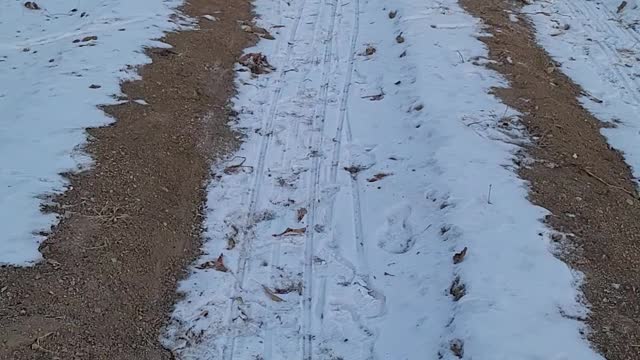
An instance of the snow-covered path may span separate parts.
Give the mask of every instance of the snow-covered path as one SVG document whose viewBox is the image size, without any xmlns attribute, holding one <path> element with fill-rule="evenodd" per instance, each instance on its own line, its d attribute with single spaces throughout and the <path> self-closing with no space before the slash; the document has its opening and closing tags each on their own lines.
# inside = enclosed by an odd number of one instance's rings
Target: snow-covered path
<svg viewBox="0 0 640 360">
<path fill-rule="evenodd" d="M 539 222 L 546 212 L 526 201 L 526 186 L 511 170 L 518 144 L 525 140 L 518 130 L 517 114 L 487 93 L 492 86 L 506 85 L 496 74 L 476 64 L 485 61 L 488 52 L 476 38 L 479 22 L 461 10 L 455 1 L 313 0 L 274 1 L 256 0 L 259 23 L 276 37 L 273 41 L 264 40 L 247 52 L 263 52 L 276 69 L 273 73 L 254 76 L 247 72 L 238 72 L 239 96 L 233 101 L 239 114 L 235 127 L 246 136 L 242 149 L 215 168 L 209 192 L 205 252 L 181 287 L 187 296 L 177 306 L 163 342 L 180 358 L 191 359 L 458 359 L 599 359 L 580 335 L 581 324 L 575 320 L 586 311 L 577 301 L 576 276 L 549 252 L 550 231 Z"/>
</svg>

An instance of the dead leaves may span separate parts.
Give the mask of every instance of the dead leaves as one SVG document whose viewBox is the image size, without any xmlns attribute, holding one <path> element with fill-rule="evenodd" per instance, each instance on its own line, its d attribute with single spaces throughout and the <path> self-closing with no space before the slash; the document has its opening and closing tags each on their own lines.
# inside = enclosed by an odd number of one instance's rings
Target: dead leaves
<svg viewBox="0 0 640 360">
<path fill-rule="evenodd" d="M 248 68 L 253 74 L 265 74 L 270 73 L 276 69 L 269 64 L 266 56 L 261 53 L 248 53 L 243 55 L 239 59 L 239 63 L 244 66 Z"/>
<path fill-rule="evenodd" d="M 402 33 L 400 33 L 400 34 L 396 36 L 396 42 L 400 44 L 403 43 L 404 43 L 405 40 L 403 36 L 402 37 Z"/>
<path fill-rule="evenodd" d="M 273 40 L 275 39 L 266 29 L 262 28 L 250 23 L 245 22 L 241 22 L 241 29 L 244 31 L 255 35 L 268 40 Z"/>
<path fill-rule="evenodd" d="M 286 230 L 281 233 L 272 235 L 273 237 L 290 236 L 298 236 L 306 233 L 306 227 L 300 228 L 292 228 L 288 227 Z"/>
<path fill-rule="evenodd" d="M 297 210 L 297 221 L 300 222 L 301 222 L 307 213 L 307 209 L 305 208 L 301 208 Z"/>
<path fill-rule="evenodd" d="M 41 9 L 39 5 L 35 2 L 31 1 L 28 1 L 24 3 L 24 7 L 31 10 L 39 10 Z"/>
<path fill-rule="evenodd" d="M 81 41 L 82 42 L 94 41 L 98 39 L 98 37 L 96 36 L 86 36 L 88 37 L 84 37 Z"/>
<path fill-rule="evenodd" d="M 227 235 L 227 250 L 231 250 L 235 248 L 237 241 L 236 243 L 236 238 L 239 233 L 238 229 L 235 225 L 231 225 L 232 233 Z"/>
<path fill-rule="evenodd" d="M 275 294 L 271 289 L 264 285 L 262 285 L 262 287 L 265 293 L 272 301 L 277 302 L 282 302 L 285 300 Z"/>
<path fill-rule="evenodd" d="M 348 167 L 344 167 L 344 171 L 345 170 L 351 174 L 352 178 L 356 178 L 358 173 L 365 169 L 365 168 L 360 166 L 354 165 Z"/>
<path fill-rule="evenodd" d="M 196 266 L 196 268 L 201 269 L 208 269 L 212 268 L 216 270 L 217 271 L 223 272 L 227 272 L 230 270 L 225 266 L 224 261 L 224 255 L 220 254 L 218 258 L 214 261 L 208 261 L 200 265 Z"/>
<path fill-rule="evenodd" d="M 288 294 L 294 292 L 299 293 L 297 294 L 302 295 L 303 286 L 301 282 L 297 282 L 299 283 L 291 284 L 288 286 L 281 288 L 275 288 L 274 291 L 275 294 Z"/>
<path fill-rule="evenodd" d="M 383 99 L 385 95 L 386 94 L 382 91 L 378 94 L 365 96 L 361 97 L 364 99 L 368 99 L 371 101 L 378 101 Z"/>
<path fill-rule="evenodd" d="M 458 276 L 457 276 L 452 283 L 450 288 L 449 291 L 450 295 L 452 296 L 454 301 L 459 301 L 466 293 L 466 287 L 461 281 L 460 277 Z"/>
<path fill-rule="evenodd" d="M 76 39 L 71 42 L 76 43 L 78 43 L 83 42 L 81 43 L 86 43 L 98 40 L 98 37 L 94 35 L 92 36 L 87 36 L 81 39 Z M 80 45 L 81 47 L 83 46 L 94 45 L 96 44 L 90 43 L 92 44 L 86 44 Z"/>
<path fill-rule="evenodd" d="M 397 10 L 393 10 L 395 11 L 390 11 L 388 14 L 389 19 L 393 19 L 395 18 L 397 14 Z"/>
<path fill-rule="evenodd" d="M 453 262 L 454 264 L 458 264 L 462 262 L 464 259 L 466 255 L 467 251 L 467 247 L 464 247 L 462 251 L 459 252 L 454 254 L 453 258 Z"/>
<path fill-rule="evenodd" d="M 228 175 L 236 174 L 246 168 L 252 171 L 253 170 L 253 166 L 245 166 L 244 164 L 246 161 L 246 157 L 238 157 L 242 159 L 242 161 L 238 164 L 231 165 L 227 167 L 223 170 L 224 173 Z"/>
<path fill-rule="evenodd" d="M 617 8 L 617 13 L 619 14 L 624 10 L 627 5 L 627 1 L 622 1 L 618 7 Z"/>
<path fill-rule="evenodd" d="M 376 48 L 370 45 L 365 49 L 364 54 L 366 56 L 370 56 L 376 53 Z"/>
<path fill-rule="evenodd" d="M 386 177 L 393 175 L 393 173 L 380 173 L 376 174 L 372 177 L 368 179 L 367 178 L 367 182 L 374 183 L 372 182 L 376 182 Z"/>
<path fill-rule="evenodd" d="M 458 358 L 463 358 L 464 354 L 464 344 L 462 340 L 460 339 L 452 339 L 450 343 L 450 349 L 453 354 Z"/>
</svg>

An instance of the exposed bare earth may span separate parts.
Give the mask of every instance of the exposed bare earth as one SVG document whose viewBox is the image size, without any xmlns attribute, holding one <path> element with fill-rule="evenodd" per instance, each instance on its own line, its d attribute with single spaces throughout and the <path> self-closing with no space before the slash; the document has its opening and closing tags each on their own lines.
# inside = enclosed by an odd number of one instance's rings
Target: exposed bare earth
<svg viewBox="0 0 640 360">
<path fill-rule="evenodd" d="M 608 360 L 640 359 L 640 302 L 638 298 L 640 277 L 640 208 L 630 170 L 619 153 L 610 149 L 599 130 L 604 125 L 583 109 L 577 101 L 581 89 L 564 76 L 544 51 L 536 45 L 531 25 L 525 21 L 511 22 L 507 10 L 518 12 L 518 5 L 505 0 L 460 0 L 464 7 L 474 15 L 483 19 L 493 37 L 482 38 L 490 50 L 490 58 L 498 62 L 493 68 L 505 75 L 512 85 L 507 89 L 495 89 L 495 93 L 506 103 L 524 113 L 524 124 L 537 143 L 527 151 L 537 162 L 521 168 L 520 175 L 531 182 L 531 201 L 550 210 L 552 214 L 546 221 L 558 231 L 573 234 L 564 238 L 559 236 L 554 239 L 562 245 L 563 253 L 561 257 L 573 267 L 585 273 L 586 281 L 583 289 L 592 310 L 588 322 L 592 329 L 588 337 Z"/>
<path fill-rule="evenodd" d="M 175 46 L 172 50 L 154 49 L 148 51 L 154 63 L 141 69 L 143 80 L 124 84 L 123 88 L 129 99 L 145 99 L 150 105 L 146 106 L 131 102 L 123 105 L 106 107 L 105 111 L 118 119 L 114 126 L 87 130 L 92 138 L 86 150 L 96 159 L 94 169 L 81 174 L 69 175 L 72 188 L 58 199 L 52 210 L 61 214 L 62 220 L 41 248 L 46 261 L 32 268 L 3 268 L 0 274 L 0 359 L 162 359 L 172 357 L 159 343 L 158 336 L 175 299 L 176 282 L 199 249 L 201 230 L 201 208 L 211 159 L 234 146 L 235 138 L 226 125 L 229 115 L 225 105 L 233 94 L 233 67 L 243 48 L 252 43 L 252 36 L 242 31 L 236 20 L 251 19 L 251 4 L 244 0 L 191 0 L 183 12 L 195 17 L 206 14 L 214 15 L 218 21 L 200 20 L 200 30 L 170 34 L 163 40 Z"/>
</svg>

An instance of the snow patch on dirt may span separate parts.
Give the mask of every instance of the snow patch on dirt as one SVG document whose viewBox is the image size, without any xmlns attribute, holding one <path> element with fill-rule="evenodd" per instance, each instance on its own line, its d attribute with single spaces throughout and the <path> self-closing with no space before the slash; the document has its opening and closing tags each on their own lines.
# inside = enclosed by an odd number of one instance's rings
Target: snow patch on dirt
<svg viewBox="0 0 640 360">
<path fill-rule="evenodd" d="M 622 152 L 626 161 L 631 167 L 636 183 L 640 180 L 640 148 L 637 144 L 640 140 L 640 120 L 637 115 L 640 111 L 640 49 L 637 45 L 640 41 L 640 11 L 637 1 L 603 0 L 593 1 L 578 0 L 570 1 L 536 2 L 524 9 L 531 17 L 536 27 L 538 41 L 559 64 L 559 68 L 586 91 L 581 100 L 582 105 L 603 122 L 611 125 L 601 130 L 611 145 Z"/>
<path fill-rule="evenodd" d="M 150 61 L 143 51 L 144 47 L 167 47 L 162 43 L 153 40 L 178 26 L 170 20 L 181 0 L 152 0 L 134 1 L 112 0 L 89 0 L 80 2 L 48 1 L 36 2 L 39 6 L 27 8 L 22 1 L 4 1 L 0 16 L 0 153 L 0 264 L 28 265 L 36 262 L 42 257 L 37 248 L 56 221 L 55 216 L 42 214 L 40 208 L 43 196 L 64 191 L 67 185 L 60 173 L 79 170 L 90 165 L 90 160 L 80 151 L 87 138 L 85 128 L 107 125 L 113 121 L 96 106 L 121 102 L 120 82 L 136 78 L 135 68 Z"/>
</svg>

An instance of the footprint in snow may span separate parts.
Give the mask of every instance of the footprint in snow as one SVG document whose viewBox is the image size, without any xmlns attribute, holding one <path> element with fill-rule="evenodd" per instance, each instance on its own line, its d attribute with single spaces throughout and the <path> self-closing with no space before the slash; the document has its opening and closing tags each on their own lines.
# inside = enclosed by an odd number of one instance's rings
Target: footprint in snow
<svg viewBox="0 0 640 360">
<path fill-rule="evenodd" d="M 413 236 L 413 232 L 408 220 L 412 212 L 412 208 L 406 204 L 402 204 L 396 206 L 390 210 L 384 224 L 379 232 L 378 246 L 382 249 L 391 253 L 402 254 L 407 252 L 412 248 L 415 243 L 415 237 Z"/>
</svg>

